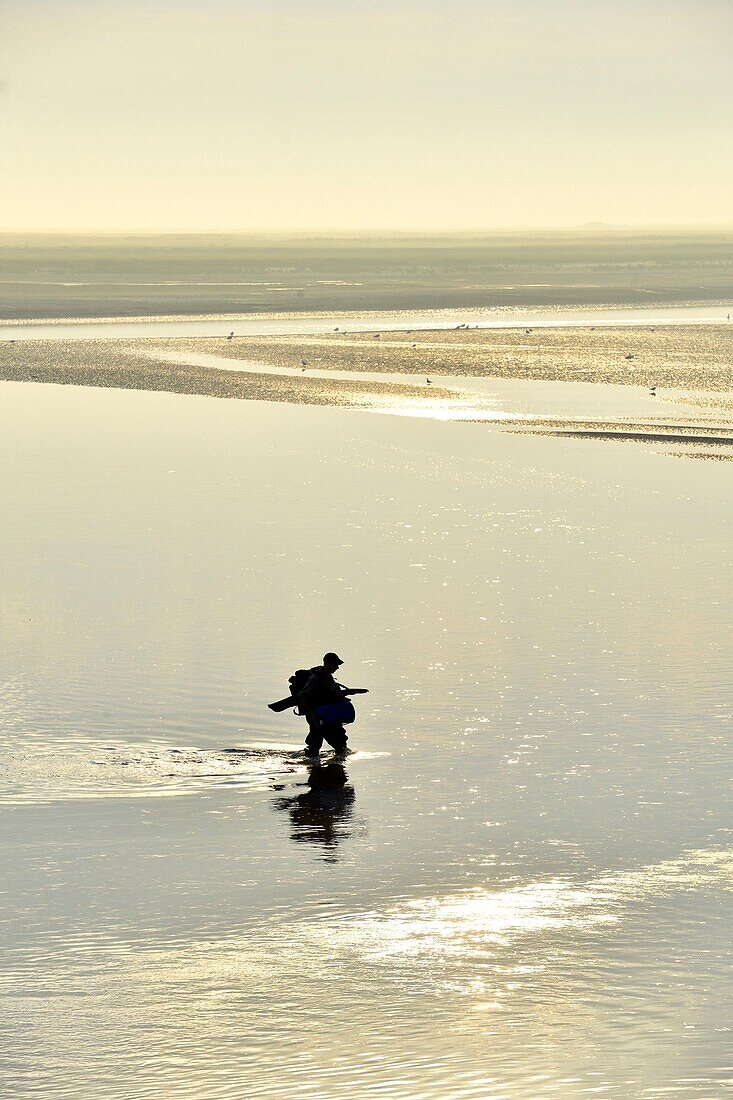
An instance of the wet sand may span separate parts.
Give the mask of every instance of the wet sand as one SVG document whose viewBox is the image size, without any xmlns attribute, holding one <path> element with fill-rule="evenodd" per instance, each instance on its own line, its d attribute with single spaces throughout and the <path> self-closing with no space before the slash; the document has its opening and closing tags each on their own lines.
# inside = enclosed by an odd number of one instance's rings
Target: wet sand
<svg viewBox="0 0 733 1100">
<path fill-rule="evenodd" d="M 407 330 L 403 332 L 385 331 L 282 337 L 241 337 L 230 341 L 211 339 L 156 341 L 160 348 L 214 353 L 222 358 L 259 360 L 279 366 L 299 367 L 301 359 L 321 369 L 434 374 L 441 380 L 456 375 L 563 381 L 584 381 L 647 387 L 654 385 L 687 390 L 730 391 L 733 384 L 733 324 L 655 327 L 633 326 L 514 329 L 465 328 L 439 331 Z"/>
<path fill-rule="evenodd" d="M 663 444 L 678 442 L 708 446 L 726 458 L 733 434 L 733 324 L 695 326 L 508 329 L 476 329 L 339 332 L 304 335 L 140 339 L 132 340 L 22 340 L 0 343 L 0 379 L 156 391 L 247 400 L 282 401 L 305 405 L 331 405 L 451 419 L 474 420 L 532 430 Z M 514 408 L 499 416 L 485 386 L 472 389 L 471 379 L 590 384 L 626 388 L 630 396 L 621 416 L 546 415 L 532 406 L 532 385 L 527 384 L 525 409 Z M 649 395 L 659 399 L 655 405 L 646 400 Z"/>
</svg>

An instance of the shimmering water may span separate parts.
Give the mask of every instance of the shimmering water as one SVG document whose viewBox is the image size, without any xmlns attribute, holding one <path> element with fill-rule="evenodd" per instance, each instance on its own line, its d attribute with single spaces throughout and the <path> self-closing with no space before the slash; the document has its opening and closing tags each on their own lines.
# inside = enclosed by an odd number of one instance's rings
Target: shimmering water
<svg viewBox="0 0 733 1100">
<path fill-rule="evenodd" d="M 246 1097 L 527 1098 L 545 1096 L 718 1097 L 733 1081 L 730 1023 L 731 841 L 730 786 L 731 500 L 729 463 L 696 463 L 631 446 L 501 434 L 484 425 L 386 417 L 346 410 L 4 382 L 0 394 L 2 603 L 0 811 L 4 827 L 0 1060 L 8 1097 Z M 359 704 L 344 788 L 313 790 L 298 752 L 303 720 L 267 711 L 291 671 L 333 647 L 345 658 L 343 681 L 372 689 Z"/>
</svg>

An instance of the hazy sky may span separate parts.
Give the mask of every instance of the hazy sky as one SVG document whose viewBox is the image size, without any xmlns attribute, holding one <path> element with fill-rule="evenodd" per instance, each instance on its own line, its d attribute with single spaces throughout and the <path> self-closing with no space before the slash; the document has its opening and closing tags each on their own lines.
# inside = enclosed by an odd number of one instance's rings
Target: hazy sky
<svg viewBox="0 0 733 1100">
<path fill-rule="evenodd" d="M 575 225 L 590 222 L 680 224 L 733 223 L 733 0 L 123 0 L 0 0 L 0 228 L 235 229 L 398 228 L 415 229 Z"/>
</svg>

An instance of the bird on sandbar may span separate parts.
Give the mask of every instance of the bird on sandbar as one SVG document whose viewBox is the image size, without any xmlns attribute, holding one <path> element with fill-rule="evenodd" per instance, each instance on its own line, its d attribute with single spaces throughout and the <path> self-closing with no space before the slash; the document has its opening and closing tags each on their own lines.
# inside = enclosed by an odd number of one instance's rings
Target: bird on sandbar
<svg viewBox="0 0 733 1100">
<path fill-rule="evenodd" d="M 305 359 L 301 358 L 301 367 L 302 371 L 305 371 L 307 366 L 307 362 Z"/>
<path fill-rule="evenodd" d="M 233 331 L 231 331 L 229 335 L 225 338 L 228 340 L 232 340 L 234 338 L 235 332 Z"/>
<path fill-rule="evenodd" d="M 655 385 L 651 387 L 650 391 L 650 395 L 652 396 L 656 396 L 656 385 Z"/>
<path fill-rule="evenodd" d="M 627 354 L 625 357 L 626 360 L 632 360 L 636 357 L 632 354 Z"/>
<path fill-rule="evenodd" d="M 426 382 L 428 385 L 432 385 L 432 380 L 431 382 L 430 378 L 426 378 Z"/>
</svg>

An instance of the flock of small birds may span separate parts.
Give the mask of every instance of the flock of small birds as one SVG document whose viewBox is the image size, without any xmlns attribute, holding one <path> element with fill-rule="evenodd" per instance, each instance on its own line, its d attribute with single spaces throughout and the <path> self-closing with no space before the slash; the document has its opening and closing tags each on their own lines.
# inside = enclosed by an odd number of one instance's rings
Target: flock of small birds
<svg viewBox="0 0 733 1100">
<path fill-rule="evenodd" d="M 308 364 L 306 359 L 301 358 L 301 372 L 305 372 L 307 368 Z M 632 352 L 625 355 L 625 361 L 634 361 L 636 357 Z M 457 330 L 471 328 L 467 323 L 461 323 L 456 326 Z M 235 331 L 233 330 L 226 336 L 226 340 L 230 341 L 235 338 Z M 656 396 L 656 384 L 650 388 L 649 392 L 651 396 Z M 381 333 L 372 334 L 374 339 L 381 339 Z M 433 385 L 432 380 L 426 376 L 426 385 Z M 524 330 L 527 336 L 534 331 L 530 328 Z M 414 349 L 418 346 L 414 341 L 410 346 Z M 340 332 L 340 327 L 336 326 L 333 331 Z M 13 345 L 16 340 L 10 340 L 6 342 Z M 730 321 L 730 313 L 726 318 Z M 407 334 L 412 336 L 412 331 Z M 594 331 L 594 327 L 591 327 L 591 331 Z M 476 325 L 473 327 L 477 328 L 480 326 Z M 343 334 L 347 334 L 345 329 Z"/>
</svg>

